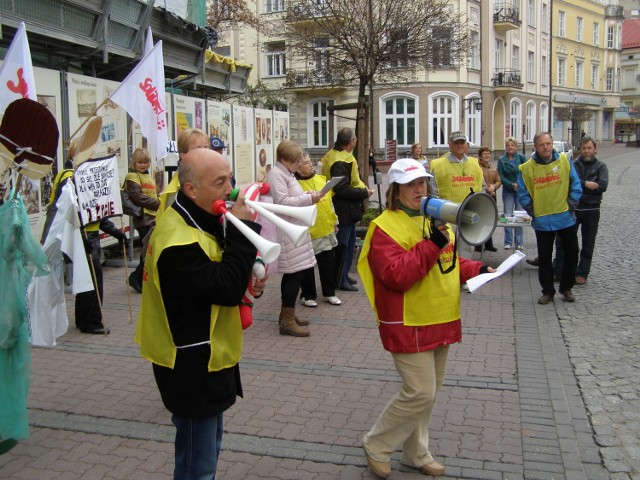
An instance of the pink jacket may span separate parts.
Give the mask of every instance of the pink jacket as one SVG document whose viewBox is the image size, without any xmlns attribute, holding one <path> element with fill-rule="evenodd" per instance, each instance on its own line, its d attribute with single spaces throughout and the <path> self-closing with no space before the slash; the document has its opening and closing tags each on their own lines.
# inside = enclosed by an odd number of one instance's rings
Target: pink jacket
<svg viewBox="0 0 640 480">
<path fill-rule="evenodd" d="M 295 177 L 279 160 L 270 171 L 267 180 L 275 204 L 298 207 L 313 205 L 311 196 L 303 191 L 301 186 Z M 315 266 L 316 261 L 310 236 L 308 232 L 300 246 L 296 247 L 293 242 L 278 228 L 278 240 L 282 247 L 281 253 L 278 260 L 278 270 L 283 273 L 295 273 Z M 289 216 L 279 215 L 285 220 L 292 224 L 305 225 L 302 221 Z"/>
</svg>

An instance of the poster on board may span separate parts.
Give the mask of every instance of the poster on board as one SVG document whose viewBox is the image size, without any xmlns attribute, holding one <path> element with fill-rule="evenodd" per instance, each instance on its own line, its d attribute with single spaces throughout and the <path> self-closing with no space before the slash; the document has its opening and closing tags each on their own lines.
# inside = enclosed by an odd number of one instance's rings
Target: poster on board
<svg viewBox="0 0 640 480">
<path fill-rule="evenodd" d="M 254 119 L 253 108 L 241 106 L 233 105 L 233 123 L 234 129 L 233 143 L 235 154 L 235 172 L 236 180 L 241 186 L 253 182 L 254 176 L 254 153 L 255 155 Z"/>
<path fill-rule="evenodd" d="M 105 156 L 113 154 L 117 157 L 119 177 L 124 178 L 128 170 L 129 159 L 128 154 L 127 116 L 126 111 L 113 102 L 109 100 L 95 113 L 96 107 L 109 97 L 118 86 L 116 82 L 70 73 L 66 73 L 67 79 L 69 103 L 69 127 L 72 134 L 89 116 L 96 115 L 102 117 L 102 127 L 98 143 L 94 152 L 95 157 Z M 82 131 L 76 135 L 81 135 Z"/>
<path fill-rule="evenodd" d="M 175 139 L 177 140 L 181 132 L 190 128 L 195 128 L 204 129 L 204 100 L 178 95 L 173 95 L 173 105 L 175 128 Z"/>
<path fill-rule="evenodd" d="M 226 157 L 229 161 L 233 170 L 235 167 L 232 144 L 233 145 L 232 112 L 231 105 L 224 103 L 212 101 L 207 101 L 207 117 L 208 133 L 210 137 L 214 136 L 220 138 L 228 147 L 225 153 Z"/>
<path fill-rule="evenodd" d="M 273 111 L 273 124 L 274 152 L 279 143 L 290 138 L 289 112 Z"/>
<path fill-rule="evenodd" d="M 272 111 L 263 109 L 254 109 L 255 119 L 255 143 L 256 159 L 255 170 L 256 172 L 255 181 L 260 182 L 264 182 L 269 172 L 273 165 L 274 150 L 273 137 L 273 124 Z"/>
</svg>

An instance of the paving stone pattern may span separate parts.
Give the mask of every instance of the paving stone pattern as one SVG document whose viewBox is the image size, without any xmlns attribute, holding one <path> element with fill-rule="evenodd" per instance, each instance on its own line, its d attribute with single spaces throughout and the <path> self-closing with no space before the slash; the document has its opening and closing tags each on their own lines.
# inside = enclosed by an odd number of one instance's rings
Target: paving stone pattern
<svg viewBox="0 0 640 480">
<path fill-rule="evenodd" d="M 609 165 L 611 182 L 605 201 L 593 268 L 587 285 L 574 288 L 575 304 L 538 305 L 539 287 L 536 270 L 522 262 L 508 275 L 489 284 L 475 294 L 463 294 L 463 343 L 451 347 L 445 385 L 439 395 L 430 428 L 433 456 L 447 465 L 447 478 L 511 480 L 524 479 L 640 480 L 638 340 L 639 289 L 636 277 L 640 270 L 636 253 L 640 173 L 637 150 L 609 147 L 600 152 Z M 272 273 L 267 292 L 256 304 L 254 325 L 246 332 L 241 366 L 245 395 L 225 415 L 225 430 L 218 479 L 374 479 L 367 469 L 360 440 L 400 385 L 389 354 L 382 349 L 372 313 L 363 292 L 337 292 L 344 304 L 336 308 L 320 300 L 317 309 L 298 307 L 298 314 L 311 320 L 310 338 L 280 337 L 277 327 L 280 275 Z M 106 266 L 104 320 L 111 329 L 109 337 L 84 335 L 72 327 L 55 348 L 32 348 L 33 370 L 29 400 L 31 437 L 0 458 L 0 479 L 168 479 L 172 477 L 174 428 L 157 392 L 150 364 L 139 357 L 133 336 L 140 295 L 125 289 L 125 268 Z M 425 478 L 413 470 L 399 464 L 399 453 L 392 458 L 393 479 Z M 535 256 L 535 238 L 530 228 L 525 229 L 526 254 Z M 510 252 L 484 253 L 484 261 L 496 266 Z M 73 325 L 73 298 L 68 295 L 68 311 Z M 494 234 L 495 245 L 502 245 L 502 231 Z"/>
</svg>

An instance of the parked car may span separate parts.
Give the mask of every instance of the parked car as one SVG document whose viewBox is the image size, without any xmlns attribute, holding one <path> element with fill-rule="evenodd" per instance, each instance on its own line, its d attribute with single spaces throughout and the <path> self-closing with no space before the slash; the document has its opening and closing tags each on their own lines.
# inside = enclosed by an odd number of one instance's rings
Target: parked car
<svg viewBox="0 0 640 480">
<path fill-rule="evenodd" d="M 567 154 L 568 157 L 571 162 L 573 155 L 573 151 L 568 142 L 564 141 L 553 141 L 553 146 L 555 150 L 559 153 L 563 153 Z"/>
</svg>

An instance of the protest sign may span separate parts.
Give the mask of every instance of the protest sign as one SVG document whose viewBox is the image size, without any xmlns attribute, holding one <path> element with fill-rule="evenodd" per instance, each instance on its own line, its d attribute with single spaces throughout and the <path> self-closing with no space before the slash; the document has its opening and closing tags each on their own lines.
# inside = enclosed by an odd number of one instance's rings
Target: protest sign
<svg viewBox="0 0 640 480">
<path fill-rule="evenodd" d="M 111 216 L 123 214 L 120 195 L 120 185 L 118 173 L 117 156 L 111 155 L 106 157 L 89 160 L 79 165 L 74 173 L 74 178 L 82 222 L 85 225 Z"/>
</svg>

